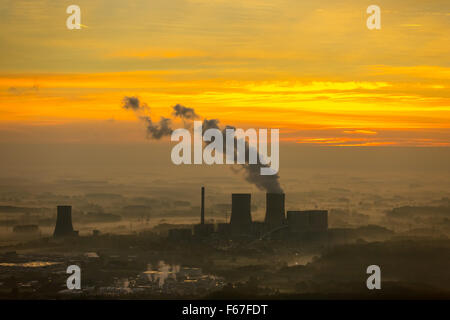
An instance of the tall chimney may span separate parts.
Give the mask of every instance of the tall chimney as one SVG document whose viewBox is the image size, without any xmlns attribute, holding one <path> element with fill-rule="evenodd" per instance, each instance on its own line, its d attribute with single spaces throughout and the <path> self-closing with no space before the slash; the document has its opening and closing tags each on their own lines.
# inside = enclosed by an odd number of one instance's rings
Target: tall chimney
<svg viewBox="0 0 450 320">
<path fill-rule="evenodd" d="M 230 221 L 231 229 L 232 233 L 237 234 L 249 234 L 251 230 L 251 226 L 252 222 L 251 217 L 251 194 L 232 194 L 232 209 Z"/>
<path fill-rule="evenodd" d="M 70 236 L 75 234 L 74 229 L 73 231 L 71 212 L 71 206 L 57 206 L 57 219 L 55 228 L 53 236 L 55 237 Z"/>
<path fill-rule="evenodd" d="M 201 224 L 203 225 L 205 222 L 205 214 L 204 203 L 205 189 L 203 185 L 201 188 Z"/>
<path fill-rule="evenodd" d="M 265 224 L 269 229 L 273 229 L 282 226 L 285 222 L 285 193 L 266 193 L 266 209 Z"/>
</svg>

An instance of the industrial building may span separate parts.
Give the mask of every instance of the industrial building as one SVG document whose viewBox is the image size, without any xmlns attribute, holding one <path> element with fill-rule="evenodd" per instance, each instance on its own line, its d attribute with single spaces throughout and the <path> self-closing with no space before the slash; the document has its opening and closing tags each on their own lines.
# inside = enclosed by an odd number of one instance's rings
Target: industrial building
<svg viewBox="0 0 450 320">
<path fill-rule="evenodd" d="M 305 211 L 287 211 L 287 223 L 289 232 L 297 233 L 300 232 L 314 232 L 327 231 L 328 227 L 328 211 L 324 210 L 309 210 Z"/>
<path fill-rule="evenodd" d="M 207 237 L 213 233 L 215 228 L 214 229 L 214 224 L 196 224 L 198 225 L 194 225 L 194 235 L 197 237 L 203 237 L 201 238 Z"/>
<path fill-rule="evenodd" d="M 187 241 L 191 239 L 192 237 L 192 230 L 187 228 L 179 228 L 177 229 L 170 229 L 168 232 L 168 236 L 169 240 L 182 241 Z"/>
</svg>

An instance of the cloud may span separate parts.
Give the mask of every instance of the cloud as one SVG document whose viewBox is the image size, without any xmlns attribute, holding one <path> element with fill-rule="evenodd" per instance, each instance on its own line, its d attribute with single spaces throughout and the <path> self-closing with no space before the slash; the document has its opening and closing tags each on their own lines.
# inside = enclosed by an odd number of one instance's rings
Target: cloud
<svg viewBox="0 0 450 320">
<path fill-rule="evenodd" d="M 377 133 L 376 131 L 366 130 L 347 130 L 343 131 L 344 133 L 351 134 L 357 134 L 372 135 L 376 135 Z"/>
</svg>

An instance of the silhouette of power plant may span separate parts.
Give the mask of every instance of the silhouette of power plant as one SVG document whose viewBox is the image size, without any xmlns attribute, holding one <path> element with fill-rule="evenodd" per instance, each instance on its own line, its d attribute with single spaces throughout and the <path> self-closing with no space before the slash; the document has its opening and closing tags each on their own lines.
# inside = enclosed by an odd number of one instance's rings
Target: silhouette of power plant
<svg viewBox="0 0 450 320">
<path fill-rule="evenodd" d="M 325 239 L 328 231 L 328 210 L 287 211 L 285 215 L 285 193 L 266 193 L 266 212 L 264 222 L 252 221 L 251 210 L 251 194 L 247 193 L 234 193 L 230 196 L 232 201 L 231 208 L 231 215 L 229 223 L 219 223 L 217 226 L 211 223 L 205 223 L 205 189 L 202 185 L 201 190 L 201 200 L 200 223 L 193 226 L 193 234 L 191 228 L 169 229 L 169 238 L 176 240 L 184 240 L 191 239 L 193 235 L 196 238 L 206 238 L 214 235 L 224 238 L 265 238 L 269 237 L 273 239 L 299 238 L 308 240 L 315 239 Z M 78 231 L 73 231 L 72 220 L 72 206 L 57 206 L 57 217 L 56 224 L 53 236 L 56 238 L 78 235 Z"/>
<path fill-rule="evenodd" d="M 231 196 L 231 215 L 229 223 L 220 223 L 216 226 L 212 224 L 205 223 L 205 188 L 201 187 L 201 213 L 200 224 L 194 225 L 193 232 L 189 229 L 173 229 L 169 230 L 169 238 L 176 240 L 187 239 L 193 236 L 198 238 L 202 238 L 214 235 L 221 237 L 242 238 L 242 237 L 273 238 L 290 238 L 313 239 L 324 238 L 328 230 L 328 211 L 324 210 L 290 211 L 285 212 L 285 193 L 266 193 L 266 212 L 264 222 L 252 221 L 251 210 L 251 194 L 247 193 L 233 193 Z"/>
<path fill-rule="evenodd" d="M 71 206 L 57 206 L 57 217 L 56 224 L 53 236 L 56 238 L 61 237 L 74 236 L 78 235 L 78 232 L 73 230 L 72 221 Z"/>
</svg>

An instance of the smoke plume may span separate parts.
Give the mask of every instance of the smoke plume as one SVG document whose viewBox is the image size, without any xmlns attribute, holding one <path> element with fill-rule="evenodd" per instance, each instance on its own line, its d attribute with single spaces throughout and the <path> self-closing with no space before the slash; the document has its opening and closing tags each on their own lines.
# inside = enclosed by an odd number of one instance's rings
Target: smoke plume
<svg viewBox="0 0 450 320">
<path fill-rule="evenodd" d="M 283 193 L 279 180 L 279 174 L 269 175 L 260 175 L 261 168 L 271 167 L 260 162 L 261 155 L 257 152 L 257 164 L 250 164 L 248 158 L 251 148 L 247 140 L 245 142 L 245 164 L 241 164 L 239 169 L 232 168 L 235 173 L 243 173 L 245 180 L 254 185 L 261 190 L 272 193 Z M 153 139 L 160 139 L 165 136 L 171 135 L 172 131 L 170 118 L 161 117 L 159 123 L 154 123 L 150 116 L 150 109 L 145 103 L 141 103 L 138 97 L 124 97 L 122 108 L 134 111 L 137 117 L 146 124 L 147 132 L 147 137 Z M 182 118 L 185 129 L 191 127 L 189 121 L 199 118 L 194 109 L 179 104 L 172 107 L 173 111 L 172 116 L 175 118 Z M 218 119 L 208 119 L 204 118 L 202 126 L 203 133 L 207 130 L 212 128 L 220 130 Z M 227 125 L 222 129 L 223 141 L 225 141 L 225 129 L 236 129 Z M 237 155 L 237 138 L 234 138 L 235 159 Z M 222 154 L 225 154 L 225 150 L 222 150 Z M 212 142 L 205 142 L 207 145 Z"/>
<path fill-rule="evenodd" d="M 141 105 L 139 99 L 136 97 L 129 97 L 125 96 L 122 101 L 122 106 L 124 109 L 128 109 L 136 111 L 141 110 L 145 108 L 146 110 L 147 106 L 145 105 Z"/>
<path fill-rule="evenodd" d="M 272 193 L 283 193 L 283 190 L 279 182 L 279 177 L 278 173 L 274 175 L 261 175 L 261 168 L 266 167 L 270 167 L 270 165 L 262 164 L 260 161 L 261 156 L 256 149 L 257 159 L 257 164 L 250 164 L 249 159 L 250 151 L 254 149 L 249 145 L 248 141 L 245 141 L 245 164 L 240 165 L 239 169 L 231 168 L 237 173 L 243 172 L 245 180 L 254 185 L 261 190 Z M 207 130 L 212 128 L 219 129 L 219 120 L 215 119 L 204 119 L 202 127 L 203 133 Z M 226 129 L 236 129 L 235 127 L 227 125 L 222 130 L 223 142 L 226 138 Z M 235 136 L 234 141 L 234 160 L 236 163 L 237 157 L 237 139 Z M 226 151 L 224 143 L 222 152 L 225 156 Z M 206 145 L 212 142 L 205 141 Z"/>
<path fill-rule="evenodd" d="M 161 117 L 159 123 L 155 124 L 154 124 L 149 116 L 143 116 L 142 115 L 141 120 L 145 122 L 146 125 L 147 135 L 148 138 L 152 138 L 158 140 L 165 136 L 167 136 L 171 135 L 172 131 L 173 131 L 171 127 L 171 121 L 169 118 Z"/>
<path fill-rule="evenodd" d="M 179 117 L 183 119 L 187 119 L 189 120 L 196 119 L 199 117 L 195 112 L 193 108 L 189 108 L 179 104 L 176 104 L 173 108 L 174 112 L 172 113 L 175 117 Z"/>
<path fill-rule="evenodd" d="M 122 101 L 122 107 L 125 109 L 134 111 L 137 118 L 144 122 L 146 126 L 147 136 L 149 138 L 158 140 L 165 136 L 171 135 L 172 131 L 171 125 L 171 121 L 169 118 L 161 117 L 159 122 L 155 123 L 152 120 L 150 116 L 150 108 L 144 103 L 140 102 L 139 98 L 135 97 L 131 97 L 125 96 Z"/>
</svg>

